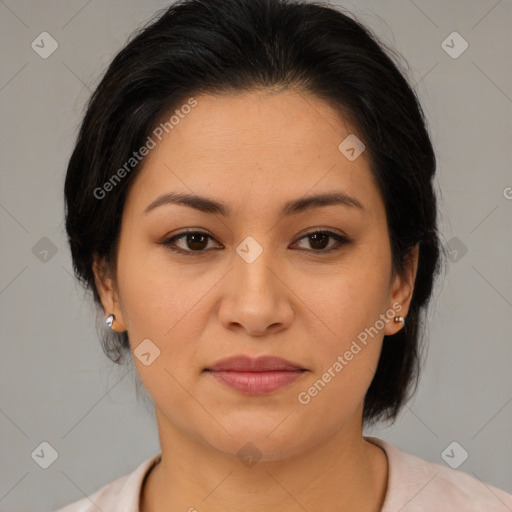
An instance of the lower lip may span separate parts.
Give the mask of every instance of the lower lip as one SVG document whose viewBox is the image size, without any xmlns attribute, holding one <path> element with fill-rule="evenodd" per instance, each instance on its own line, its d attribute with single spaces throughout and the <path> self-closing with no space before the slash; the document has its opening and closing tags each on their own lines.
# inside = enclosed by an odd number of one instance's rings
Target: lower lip
<svg viewBox="0 0 512 512">
<path fill-rule="evenodd" d="M 246 394 L 253 395 L 258 395 L 267 394 L 290 384 L 305 372 L 301 370 L 293 371 L 265 371 L 261 372 L 245 371 L 214 371 L 208 370 L 211 375 L 222 383 L 231 388 Z"/>
</svg>

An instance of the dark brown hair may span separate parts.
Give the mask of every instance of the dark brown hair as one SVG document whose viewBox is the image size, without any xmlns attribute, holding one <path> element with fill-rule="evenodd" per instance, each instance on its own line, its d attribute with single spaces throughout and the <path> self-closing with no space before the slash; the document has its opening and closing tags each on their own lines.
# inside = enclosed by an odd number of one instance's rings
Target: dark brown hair
<svg viewBox="0 0 512 512">
<path fill-rule="evenodd" d="M 161 120 L 189 98 L 204 93 L 228 93 L 272 87 L 291 87 L 312 93 L 344 113 L 368 152 L 372 171 L 385 203 L 392 253 L 393 271 L 403 274 L 409 250 L 419 242 L 419 261 L 414 291 L 405 325 L 396 335 L 385 336 L 377 371 L 365 397 L 364 420 L 366 424 L 382 419 L 394 419 L 416 385 L 419 372 L 421 318 L 431 297 L 434 280 L 440 268 L 440 246 L 436 223 L 436 198 L 433 185 L 436 162 L 423 111 L 415 93 L 399 67 L 397 54 L 345 11 L 316 2 L 297 0 L 182 0 L 160 12 L 131 37 L 127 45 L 116 55 L 90 99 L 68 167 L 65 183 L 66 226 L 76 277 L 92 292 L 96 304 L 101 305 L 92 270 L 93 255 L 104 257 L 114 274 L 121 220 L 127 189 L 141 166 L 137 163 L 100 198 L 98 192 L 144 143 Z M 127 334 L 109 333 L 102 340 L 103 350 L 113 361 L 118 362 L 130 351 Z"/>
</svg>

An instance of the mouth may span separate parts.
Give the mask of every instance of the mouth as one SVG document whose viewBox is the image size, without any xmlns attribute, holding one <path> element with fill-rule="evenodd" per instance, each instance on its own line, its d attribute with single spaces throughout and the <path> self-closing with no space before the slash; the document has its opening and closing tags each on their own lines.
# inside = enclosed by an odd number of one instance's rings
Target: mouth
<svg viewBox="0 0 512 512">
<path fill-rule="evenodd" d="M 219 382 L 232 389 L 247 395 L 261 395 L 270 393 L 291 384 L 308 370 L 296 364 L 281 358 L 264 356 L 255 359 L 248 356 L 238 356 L 225 359 L 203 370 L 210 374 Z"/>
</svg>

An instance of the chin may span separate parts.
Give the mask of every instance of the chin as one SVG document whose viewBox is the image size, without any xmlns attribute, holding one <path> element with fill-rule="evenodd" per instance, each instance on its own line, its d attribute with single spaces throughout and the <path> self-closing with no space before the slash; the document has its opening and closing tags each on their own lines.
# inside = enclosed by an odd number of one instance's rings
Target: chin
<svg viewBox="0 0 512 512">
<path fill-rule="evenodd" d="M 216 450 L 239 460 L 248 467 L 252 467 L 256 462 L 270 462 L 288 459 L 301 453 L 313 447 L 316 443 L 314 434 L 290 424 L 285 428 L 277 422 L 273 425 L 272 429 L 255 428 L 253 421 L 253 428 L 241 426 L 237 429 L 226 427 L 232 436 L 220 434 L 213 439 L 209 436 L 204 438 L 207 443 Z"/>
</svg>

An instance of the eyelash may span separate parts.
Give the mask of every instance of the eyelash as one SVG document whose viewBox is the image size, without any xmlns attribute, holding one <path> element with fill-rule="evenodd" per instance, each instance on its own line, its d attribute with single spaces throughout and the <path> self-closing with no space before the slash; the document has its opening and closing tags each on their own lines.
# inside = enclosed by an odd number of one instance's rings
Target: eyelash
<svg viewBox="0 0 512 512">
<path fill-rule="evenodd" d="M 198 231 L 190 231 L 186 231 L 172 237 L 159 243 L 164 246 L 165 246 L 168 250 L 188 256 L 199 256 L 211 251 L 211 249 L 198 251 L 184 250 L 176 247 L 175 242 L 189 234 L 204 235 L 213 240 L 215 239 L 206 232 Z M 301 249 L 316 254 L 324 254 L 333 252 L 341 249 L 341 247 L 352 242 L 346 237 L 327 230 L 317 230 L 306 234 L 297 240 L 297 242 L 317 234 L 321 234 L 328 235 L 329 238 L 335 238 L 337 244 L 327 250 Z"/>
</svg>

